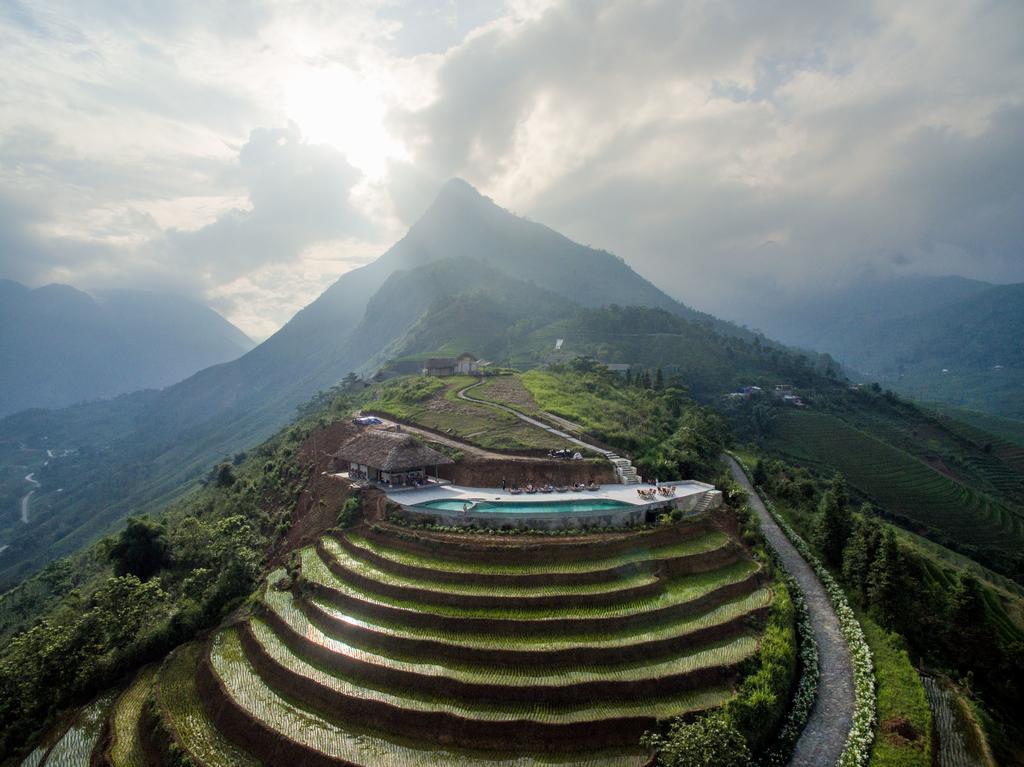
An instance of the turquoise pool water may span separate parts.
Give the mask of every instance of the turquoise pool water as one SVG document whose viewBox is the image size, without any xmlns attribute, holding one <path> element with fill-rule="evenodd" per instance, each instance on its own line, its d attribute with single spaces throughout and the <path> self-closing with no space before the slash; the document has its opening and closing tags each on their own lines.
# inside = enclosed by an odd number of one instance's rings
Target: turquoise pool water
<svg viewBox="0 0 1024 767">
<path fill-rule="evenodd" d="M 515 513 L 573 513 L 623 509 L 633 505 L 625 502 L 611 499 L 551 500 L 531 502 L 505 501 L 474 501 L 470 499 L 459 500 L 455 499 L 443 499 L 416 504 L 413 509 L 429 509 L 449 511 L 463 511 L 467 503 L 472 504 L 469 511 L 474 512 Z"/>
</svg>

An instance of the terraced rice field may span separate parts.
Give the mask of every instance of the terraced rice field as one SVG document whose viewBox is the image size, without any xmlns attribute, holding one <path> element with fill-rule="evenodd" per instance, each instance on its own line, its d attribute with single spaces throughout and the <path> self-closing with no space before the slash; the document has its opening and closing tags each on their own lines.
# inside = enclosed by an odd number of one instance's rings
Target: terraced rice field
<svg viewBox="0 0 1024 767">
<path fill-rule="evenodd" d="M 105 719 L 113 701 L 113 694 L 106 694 L 81 710 L 68 728 L 48 753 L 36 750 L 22 764 L 43 767 L 82 767 L 89 764 L 90 758 L 97 745 L 104 728 Z"/>
<path fill-rule="evenodd" d="M 984 767 L 986 761 L 976 741 L 976 736 L 971 731 L 971 725 L 965 721 L 963 714 L 959 710 L 959 705 L 955 693 L 945 687 L 934 678 L 925 676 L 923 680 L 928 701 L 932 709 L 938 743 L 936 763 L 941 767 Z"/>
<path fill-rule="evenodd" d="M 110 760 L 114 767 L 146 767 L 146 759 L 139 731 L 139 722 L 143 707 L 147 703 L 156 671 L 156 667 L 147 667 L 141 671 L 125 692 L 118 698 L 111 716 L 111 741 L 109 754 Z"/>
<path fill-rule="evenodd" d="M 852 485 L 886 510 L 940 532 L 964 545 L 1006 552 L 1017 551 L 1024 542 L 1024 517 L 1020 510 L 957 482 L 910 455 L 828 414 L 792 412 L 779 417 L 773 429 L 773 446 L 782 453 L 803 462 L 840 471 Z"/>
<path fill-rule="evenodd" d="M 258 767 L 260 761 L 227 739 L 212 723 L 207 714 L 201 692 L 197 689 L 196 669 L 201 659 L 201 647 L 190 646 L 181 649 L 168 657 L 160 671 L 156 688 L 156 700 L 162 724 L 170 740 L 182 746 L 195 761 L 208 767 Z"/>
<path fill-rule="evenodd" d="M 219 631 L 206 646 L 182 651 L 164 663 L 156 683 L 158 709 L 166 730 L 197 764 L 243 764 L 246 753 L 269 765 L 450 765 L 640 767 L 650 756 L 638 745 L 641 734 L 663 718 L 718 706 L 731 698 L 741 665 L 758 650 L 757 628 L 772 599 L 771 589 L 741 548 L 699 520 L 659 533 L 621 533 L 590 543 L 549 539 L 468 542 L 435 534 L 363 529 L 301 551 L 302 575 L 289 591 L 268 586 L 250 618 Z M 236 749 L 226 761 L 213 755 Z"/>
<path fill-rule="evenodd" d="M 774 596 L 769 583 L 741 547 L 700 519 L 653 531 L 623 532 L 578 539 L 475 539 L 382 526 L 326 538 L 301 552 L 302 572 L 286 591 L 275 587 L 285 571 L 272 572 L 255 607 L 205 641 L 179 648 L 159 665 L 143 669 L 121 693 L 98 700 L 49 741 L 55 747 L 32 753 L 23 765 L 155 767 L 187 760 L 202 767 L 323 766 L 425 767 L 429 765 L 640 767 L 651 757 L 638 742 L 661 719 L 720 706 L 732 697 L 741 667 L 757 652 L 760 626 Z"/>
</svg>

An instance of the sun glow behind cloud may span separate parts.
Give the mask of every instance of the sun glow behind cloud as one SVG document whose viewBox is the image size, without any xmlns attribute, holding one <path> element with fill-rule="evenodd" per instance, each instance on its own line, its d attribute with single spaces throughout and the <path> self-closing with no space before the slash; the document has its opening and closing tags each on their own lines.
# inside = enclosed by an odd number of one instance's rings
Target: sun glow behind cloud
<svg viewBox="0 0 1024 767">
<path fill-rule="evenodd" d="M 345 271 L 386 250 L 426 208 L 442 181 L 460 175 L 505 206 L 545 222 L 575 239 L 612 249 L 674 296 L 724 314 L 768 285 L 797 286 L 874 269 L 909 269 L 1005 281 L 1024 280 L 1019 252 L 1024 63 L 1019 44 L 1024 5 L 1007 0 L 966 0 L 937 14 L 927 0 L 858 4 L 746 6 L 739 12 L 717 3 L 542 0 L 373 0 L 333 3 L 272 0 L 239 7 L 232 3 L 136 4 L 130 12 L 63 0 L 0 3 L 0 82 L 8 109 L 0 111 L 0 273 L 35 286 L 58 279 L 85 288 L 124 286 L 176 290 L 209 301 L 255 336 L 266 335 Z"/>
<path fill-rule="evenodd" d="M 374 181 L 381 179 L 387 170 L 388 160 L 407 159 L 408 154 L 403 144 L 390 135 L 385 126 L 387 105 L 378 81 L 360 77 L 345 67 L 333 66 L 325 69 L 297 71 L 285 84 L 284 111 L 288 118 L 297 124 L 304 138 L 310 143 L 330 145 L 342 152 L 350 163 Z"/>
</svg>

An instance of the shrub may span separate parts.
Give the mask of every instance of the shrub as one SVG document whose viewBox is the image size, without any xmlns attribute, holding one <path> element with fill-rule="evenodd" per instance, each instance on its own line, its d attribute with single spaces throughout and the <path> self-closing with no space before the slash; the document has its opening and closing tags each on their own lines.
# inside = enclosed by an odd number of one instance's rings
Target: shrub
<svg viewBox="0 0 1024 767">
<path fill-rule="evenodd" d="M 339 513 L 337 521 L 337 527 L 342 528 L 349 527 L 358 522 L 362 514 L 363 498 L 358 495 L 353 495 L 346 499 Z"/>
<path fill-rule="evenodd" d="M 750 751 L 745 738 L 726 713 L 718 711 L 691 722 L 677 720 L 672 723 L 665 735 L 646 735 L 641 743 L 658 751 L 657 763 L 666 767 L 745 767 L 750 764 Z"/>
</svg>

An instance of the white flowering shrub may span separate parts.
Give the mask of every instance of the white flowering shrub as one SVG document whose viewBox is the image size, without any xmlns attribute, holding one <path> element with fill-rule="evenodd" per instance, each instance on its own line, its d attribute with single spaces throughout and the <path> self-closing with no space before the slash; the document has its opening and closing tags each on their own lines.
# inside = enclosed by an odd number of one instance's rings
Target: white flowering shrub
<svg viewBox="0 0 1024 767">
<path fill-rule="evenodd" d="M 770 514 L 796 549 L 817 574 L 831 600 L 850 652 L 853 669 L 855 697 L 854 720 L 843 751 L 837 763 L 837 767 L 865 767 L 869 759 L 873 741 L 876 716 L 876 693 L 872 656 L 861 627 L 848 603 L 845 593 L 827 569 L 823 565 L 806 542 L 779 514 L 774 504 L 761 487 L 757 487 L 757 492 Z M 740 458 L 732 455 L 749 477 L 752 473 Z"/>
<path fill-rule="evenodd" d="M 786 523 L 762 489 L 758 488 L 758 492 L 769 512 L 797 550 L 815 571 L 822 583 L 832 603 L 850 652 L 853 669 L 855 697 L 854 719 L 842 755 L 837 763 L 838 767 L 864 767 L 868 762 L 873 741 L 876 712 L 875 682 L 872 657 L 861 627 L 849 605 L 844 591 L 812 551 L 804 539 Z"/>
<path fill-rule="evenodd" d="M 794 611 L 799 648 L 800 676 L 785 720 L 770 747 L 757 757 L 753 764 L 757 767 L 777 767 L 787 763 L 808 719 L 817 694 L 819 670 L 818 665 L 818 650 L 812 627 L 804 593 L 795 579 L 789 572 L 775 550 L 769 547 L 768 552 L 781 578 L 789 592 Z"/>
</svg>

